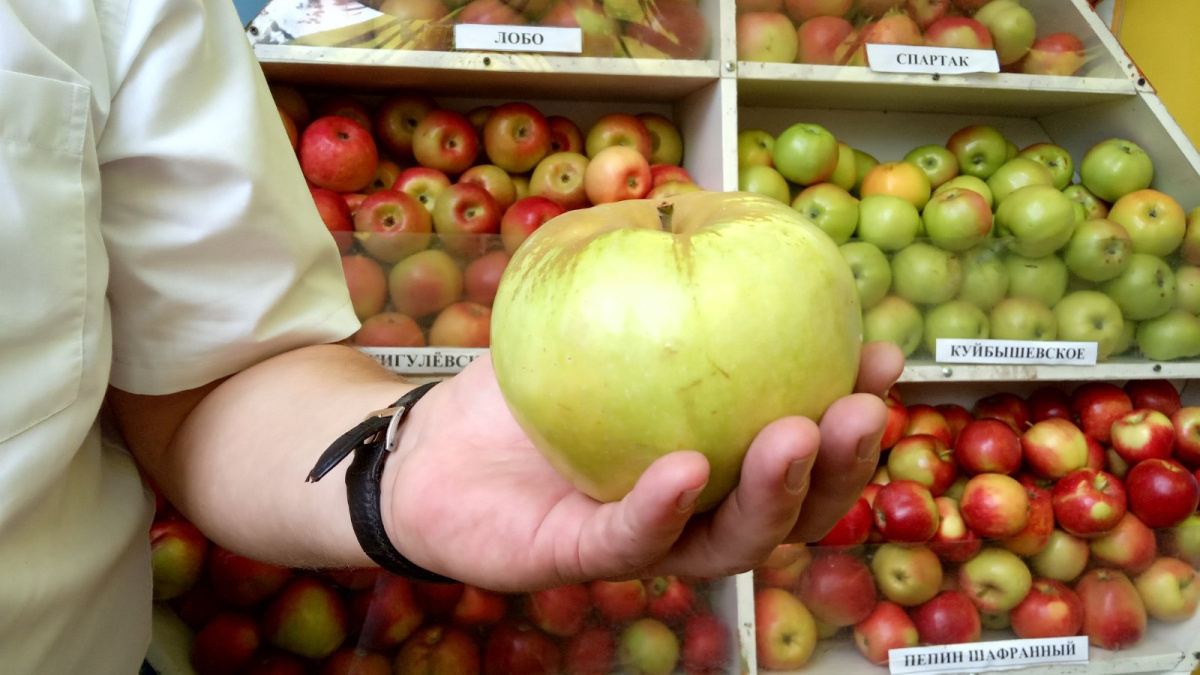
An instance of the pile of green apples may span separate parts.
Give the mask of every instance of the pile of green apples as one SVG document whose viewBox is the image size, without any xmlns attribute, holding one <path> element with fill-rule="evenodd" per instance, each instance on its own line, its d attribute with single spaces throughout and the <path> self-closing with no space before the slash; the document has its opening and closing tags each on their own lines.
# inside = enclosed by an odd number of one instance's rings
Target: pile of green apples
<svg viewBox="0 0 1200 675">
<path fill-rule="evenodd" d="M 1192 358 L 1200 354 L 1200 206 L 1188 213 L 1173 197 L 1150 187 L 1155 173 L 1151 157 L 1133 141 L 1115 138 L 1096 143 L 1077 161 L 1066 148 L 1044 141 L 1020 149 L 994 127 L 980 124 L 958 129 L 945 143 L 916 146 L 898 161 L 883 162 L 836 139 L 830 131 L 816 124 L 796 123 L 775 137 L 761 129 L 744 129 L 738 136 L 739 189 L 766 195 L 792 205 L 836 241 L 856 277 L 863 314 L 864 340 L 893 340 L 908 355 L 933 356 L 938 338 L 1097 342 L 1098 359 L 1127 354 L 1162 361 Z"/>
</svg>

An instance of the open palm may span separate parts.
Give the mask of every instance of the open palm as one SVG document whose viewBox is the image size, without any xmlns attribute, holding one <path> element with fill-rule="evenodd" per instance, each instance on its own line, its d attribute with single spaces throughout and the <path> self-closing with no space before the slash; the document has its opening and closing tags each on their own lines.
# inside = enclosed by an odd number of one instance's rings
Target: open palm
<svg viewBox="0 0 1200 675">
<path fill-rule="evenodd" d="M 875 469 L 879 440 L 887 414 L 880 397 L 898 376 L 904 360 L 894 345 L 879 343 L 865 346 L 856 394 L 837 401 L 818 424 L 797 416 L 773 422 L 760 433 L 747 454 L 738 488 L 715 510 L 694 516 L 691 503 L 708 478 L 708 463 L 700 453 L 685 451 L 662 457 L 644 473 L 633 491 L 620 502 L 602 504 L 577 491 L 548 464 L 515 422 L 500 393 L 489 358 L 483 356 L 451 380 L 434 388 L 413 411 L 401 444 L 410 450 L 395 458 L 390 531 L 400 550 L 419 564 L 465 582 L 499 590 L 530 590 L 597 578 L 645 577 L 667 573 L 702 577 L 735 574 L 759 564 L 781 541 L 817 539 L 845 512 Z"/>
</svg>

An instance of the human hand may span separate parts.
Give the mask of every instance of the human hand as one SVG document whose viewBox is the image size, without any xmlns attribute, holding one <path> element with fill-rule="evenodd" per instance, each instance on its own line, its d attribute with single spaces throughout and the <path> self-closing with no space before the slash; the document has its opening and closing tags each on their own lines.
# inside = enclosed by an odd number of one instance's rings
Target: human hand
<svg viewBox="0 0 1200 675">
<path fill-rule="evenodd" d="M 464 582 L 498 590 L 531 590 L 598 578 L 643 578 L 665 574 L 704 577 L 726 576 L 753 569 L 781 542 L 818 540 L 848 510 L 874 472 L 887 412 L 881 397 L 900 375 L 904 357 L 893 343 L 864 344 L 856 392 L 833 403 L 819 423 L 795 416 L 774 421 L 761 431 L 747 452 L 738 486 L 715 510 L 693 515 L 694 500 L 707 481 L 710 467 L 702 454 L 684 450 L 660 458 L 644 472 L 634 489 L 620 502 L 600 503 L 578 491 L 550 466 L 513 419 L 500 392 L 489 358 L 484 356 L 427 395 L 406 422 L 399 454 L 389 462 L 384 480 L 384 522 L 398 549 L 415 563 Z"/>
</svg>

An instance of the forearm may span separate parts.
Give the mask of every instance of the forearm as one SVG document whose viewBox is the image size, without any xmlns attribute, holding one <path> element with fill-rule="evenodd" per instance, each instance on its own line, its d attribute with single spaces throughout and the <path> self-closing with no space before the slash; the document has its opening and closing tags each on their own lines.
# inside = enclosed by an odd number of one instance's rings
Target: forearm
<svg viewBox="0 0 1200 675">
<path fill-rule="evenodd" d="M 357 543 L 349 522 L 344 475 L 349 459 L 316 483 L 305 483 L 306 475 L 323 450 L 371 411 L 386 407 L 412 387 L 349 347 L 330 345 L 306 348 L 280 355 L 231 377 L 212 388 L 179 395 L 166 414 L 146 413 L 146 398 L 117 393 L 113 400 L 131 446 L 141 463 L 175 505 L 217 543 L 251 557 L 296 566 L 338 566 L 371 564 Z"/>
</svg>

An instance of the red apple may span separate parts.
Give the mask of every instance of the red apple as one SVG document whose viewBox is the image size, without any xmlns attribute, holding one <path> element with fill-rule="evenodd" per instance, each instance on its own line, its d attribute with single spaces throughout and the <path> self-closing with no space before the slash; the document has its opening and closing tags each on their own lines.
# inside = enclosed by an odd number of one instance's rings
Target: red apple
<svg viewBox="0 0 1200 675">
<path fill-rule="evenodd" d="M 585 176 L 589 161 L 585 156 L 576 152 L 562 152 L 549 155 L 536 166 L 530 179 L 530 195 L 550 199 L 566 210 L 583 208 L 589 205 L 588 197 L 585 187 Z"/>
<path fill-rule="evenodd" d="M 811 551 L 806 545 L 799 543 L 789 543 L 776 546 L 766 560 L 758 567 L 754 569 L 754 579 L 757 586 L 772 587 L 788 590 L 794 590 L 798 585 L 800 577 L 804 570 L 811 561 Z"/>
<path fill-rule="evenodd" d="M 961 432 L 974 419 L 969 410 L 962 405 L 951 403 L 935 404 L 935 408 L 945 418 L 951 431 L 951 439 L 950 446 L 954 447 Z"/>
<path fill-rule="evenodd" d="M 1033 582 L 1031 590 L 1020 603 L 1008 613 L 1013 630 L 1019 638 L 1026 639 L 1065 637 L 1077 635 L 1083 623 L 1083 606 L 1075 592 L 1061 582 L 1049 579 L 1038 579 Z"/>
<path fill-rule="evenodd" d="M 860 652 L 872 663 L 883 666 L 888 664 L 890 650 L 916 647 L 919 640 L 918 630 L 910 617 L 899 605 L 886 601 L 880 601 L 867 618 L 855 625 L 853 633 L 855 643 Z"/>
<path fill-rule="evenodd" d="M 179 520 L 164 520 L 152 524 L 149 532 L 151 553 L 153 596 L 155 600 L 168 600 L 179 596 L 194 586 L 200 580 L 207 555 L 209 542 L 199 529 L 187 521 Z"/>
<path fill-rule="evenodd" d="M 798 53 L 795 61 L 799 63 L 826 65 L 836 65 L 838 61 L 838 49 L 849 37 L 855 33 L 853 25 L 843 17 L 819 16 L 804 21 L 797 29 L 798 43 Z"/>
<path fill-rule="evenodd" d="M 1021 72 L 1028 74 L 1067 76 L 1075 75 L 1086 62 L 1086 51 L 1083 44 L 1075 34 L 1064 32 L 1060 32 L 1042 36 L 1036 39 L 1027 53 L 1020 61 Z"/>
<path fill-rule="evenodd" d="M 378 161 L 378 152 L 370 132 L 358 123 L 348 118 L 337 116 L 326 116 L 315 120 L 305 128 L 300 138 L 299 151 L 301 168 L 306 179 L 318 187 L 338 192 L 356 192 L 367 186 L 374 175 Z"/>
<path fill-rule="evenodd" d="M 457 23 L 470 24 L 478 24 L 504 26 L 524 25 L 527 23 L 517 11 L 501 0 L 469 0 L 465 3 L 460 0 L 456 0 L 454 4 L 463 5 L 457 19 Z"/>
<path fill-rule="evenodd" d="M 446 251 L 454 255 L 470 258 L 479 256 L 487 247 L 486 235 L 499 234 L 501 213 L 495 201 L 485 189 L 471 183 L 457 183 L 445 189 L 436 202 L 432 213 L 433 229 L 440 237 Z"/>
<path fill-rule="evenodd" d="M 483 140 L 486 153 L 491 162 L 509 173 L 522 173 L 532 170 L 551 150 L 550 128 L 546 119 L 538 110 L 528 103 L 510 102 L 496 107 L 488 119 L 483 132 Z"/>
<path fill-rule="evenodd" d="M 217 596 L 208 581 L 202 580 L 187 591 L 167 602 L 169 606 L 183 623 L 196 632 L 215 616 L 227 607 Z"/>
<path fill-rule="evenodd" d="M 982 473 L 973 477 L 967 482 L 960 500 L 960 509 L 964 522 L 982 538 L 1004 538 L 1014 536 L 1023 530 L 1028 522 L 1029 504 L 1025 487 L 1011 477 L 997 473 Z"/>
<path fill-rule="evenodd" d="M 335 590 L 315 577 L 303 576 L 294 579 L 267 605 L 261 620 L 262 636 L 272 645 L 295 655 L 310 659 L 321 659 L 333 653 L 344 641 L 347 633 L 346 606 Z"/>
<path fill-rule="evenodd" d="M 699 608 L 703 607 L 703 601 L 699 598 L 691 585 L 673 574 L 645 580 L 644 584 L 647 594 L 647 614 L 651 617 L 673 625 L 680 623 L 695 612 Z"/>
<path fill-rule="evenodd" d="M 992 36 L 985 26 L 972 18 L 947 16 L 938 20 L 927 26 L 924 32 L 927 46 L 949 48 L 972 49 L 992 49 L 993 43 Z"/>
<path fill-rule="evenodd" d="M 1106 472 L 1083 468 L 1070 472 L 1055 483 L 1051 492 L 1054 515 L 1060 527 L 1069 533 L 1084 537 L 1097 536 L 1115 527 L 1126 513 L 1126 496 L 1125 489 L 1120 480 Z"/>
<path fill-rule="evenodd" d="M 458 175 L 474 164 L 479 148 L 479 137 L 468 119 L 460 113 L 443 109 L 429 112 L 420 121 L 414 131 L 413 142 L 413 154 L 421 166 L 439 170 L 448 175 Z"/>
<path fill-rule="evenodd" d="M 694 181 L 689 173 L 682 167 L 677 165 L 663 164 L 655 164 L 650 166 L 652 187 L 658 187 L 664 184 L 673 182 L 694 183 Z"/>
<path fill-rule="evenodd" d="M 917 23 L 923 32 L 931 25 L 945 16 L 951 5 L 950 0 L 907 0 L 906 5 L 907 14 Z"/>
<path fill-rule="evenodd" d="M 402 171 L 393 184 L 392 189 L 406 193 L 415 198 L 424 206 L 427 211 L 432 212 L 437 199 L 447 187 L 451 185 L 450 179 L 440 170 L 423 167 L 412 167 Z"/>
<path fill-rule="evenodd" d="M 645 159 L 648 167 L 653 148 L 650 134 L 644 123 L 634 115 L 622 113 L 612 113 L 602 117 L 590 128 L 585 138 L 585 150 L 587 157 L 594 160 L 601 151 L 612 146 L 620 146 L 634 149 Z"/>
<path fill-rule="evenodd" d="M 1200 577 L 1195 569 L 1181 560 L 1163 557 L 1158 559 L 1147 569 L 1138 576 L 1134 582 L 1149 616 L 1164 621 L 1186 621 L 1193 617 L 1200 602 Z"/>
<path fill-rule="evenodd" d="M 871 570 L 858 557 L 843 553 L 829 553 L 816 556 L 801 575 L 797 595 L 816 619 L 834 626 L 847 626 L 855 624 L 867 617 L 876 604 L 876 589 Z"/>
<path fill-rule="evenodd" d="M 1152 563 L 1156 555 L 1156 539 L 1154 533 L 1139 519 L 1132 513 L 1126 512 L 1116 526 L 1096 537 L 1089 540 L 1090 559 L 1099 566 L 1118 568 L 1130 574 L 1135 574 L 1144 570 Z"/>
<path fill-rule="evenodd" d="M 656 0 L 646 6 L 645 19 L 627 24 L 626 36 L 672 59 L 701 59 L 707 54 L 710 41 L 709 29 L 706 19 L 694 1 L 688 0 Z"/>
<path fill-rule="evenodd" d="M 398 312 L 417 319 L 436 313 L 461 297 L 463 288 L 462 274 L 456 262 L 443 250 L 429 249 L 408 257 L 396 264 L 389 273 L 389 293 L 393 305 Z"/>
<path fill-rule="evenodd" d="M 999 392 L 981 398 L 974 404 L 972 412 L 976 419 L 997 419 L 1008 424 L 1018 433 L 1023 433 L 1030 425 L 1031 417 L 1028 406 L 1022 398 L 1010 392 Z"/>
<path fill-rule="evenodd" d="M 258 561 L 239 555 L 221 547 L 213 545 L 208 560 L 207 569 L 213 590 L 222 601 L 235 606 L 246 607 L 255 605 L 269 598 L 282 589 L 292 576 L 292 570 L 286 567 Z"/>
<path fill-rule="evenodd" d="M 594 580 L 589 585 L 589 591 L 594 605 L 599 615 L 607 621 L 614 624 L 628 622 L 643 616 L 647 608 L 648 598 L 645 586 L 642 580 L 635 579 L 620 581 Z"/>
<path fill-rule="evenodd" d="M 587 587 L 581 584 L 570 584 L 533 592 L 526 595 L 524 604 L 526 616 L 533 625 L 551 635 L 568 636 L 576 634 L 583 628 L 591 610 L 591 602 Z"/>
<path fill-rule="evenodd" d="M 1096 569 L 1085 574 L 1075 586 L 1075 591 L 1081 602 L 1083 609 L 1082 633 L 1087 636 L 1091 645 L 1112 650 L 1127 648 L 1137 644 L 1145 634 L 1147 619 L 1145 607 L 1136 589 L 1125 574 L 1119 571 L 1107 569 Z"/>
<path fill-rule="evenodd" d="M 372 130 L 371 114 L 370 110 L 362 100 L 350 95 L 335 94 L 327 97 L 317 104 L 314 111 L 314 118 L 333 116 L 339 116 L 352 120 L 368 133 Z"/>
<path fill-rule="evenodd" d="M 687 618 L 684 626 L 680 652 L 680 658 L 684 672 L 690 675 L 714 675 L 727 672 L 733 660 L 732 650 L 733 640 L 730 629 L 715 614 L 695 614 Z"/>
<path fill-rule="evenodd" d="M 404 192 L 389 189 L 377 191 L 366 198 L 355 213 L 354 220 L 355 231 L 359 232 L 363 248 L 373 257 L 384 262 L 393 263 L 429 247 L 432 237 L 432 226 L 430 214 L 417 199 Z"/>
<path fill-rule="evenodd" d="M 424 117 L 438 108 L 437 103 L 431 98 L 422 94 L 403 93 L 392 95 L 385 99 L 376 110 L 374 124 L 375 135 L 380 145 L 391 154 L 399 158 L 413 157 L 413 137 L 417 126 Z"/>
<path fill-rule="evenodd" d="M 373 588 L 383 570 L 377 567 L 365 567 L 361 568 L 339 568 L 326 570 L 326 574 L 332 583 L 343 589 L 355 591 Z"/>
<path fill-rule="evenodd" d="M 501 213 L 508 209 L 517 199 L 516 186 L 509 174 L 503 169 L 495 165 L 481 164 L 467 169 L 459 178 L 459 183 L 472 183 L 485 189 L 492 197 Z"/>
<path fill-rule="evenodd" d="M 1171 456 L 1174 447 L 1175 433 L 1173 424 L 1168 416 L 1158 411 L 1146 408 L 1134 410 L 1116 419 L 1111 426 L 1110 438 L 1113 449 L 1130 465 L 1149 459 L 1165 459 Z"/>
<path fill-rule="evenodd" d="M 269 86 L 271 95 L 277 106 L 283 110 L 294 120 L 298 127 L 302 128 L 310 122 L 312 116 L 306 98 L 295 88 L 287 85 L 273 84 Z"/>
<path fill-rule="evenodd" d="M 499 282 L 510 258 L 509 254 L 504 251 L 493 251 L 474 260 L 465 267 L 463 274 L 466 299 L 471 302 L 490 307 L 494 300 Z"/>
<path fill-rule="evenodd" d="M 1132 466 L 1125 478 L 1129 510 L 1151 528 L 1164 528 L 1176 526 L 1195 512 L 1200 501 L 1200 487 L 1197 483 L 1197 478 L 1176 462 L 1165 459 L 1147 459 Z"/>
<path fill-rule="evenodd" d="M 337 243 L 340 251 L 344 253 L 353 245 L 353 237 L 354 227 L 350 208 L 347 202 L 339 193 L 321 188 L 313 187 L 310 192 L 322 221 Z"/>
<path fill-rule="evenodd" d="M 420 606 L 425 610 L 427 617 L 448 618 L 453 612 L 456 606 L 461 599 L 464 591 L 464 584 L 457 583 L 414 582 L 414 594 Z"/>
<path fill-rule="evenodd" d="M 385 573 L 380 575 L 374 588 L 355 595 L 350 605 L 351 625 L 360 626 L 358 645 L 367 649 L 384 650 L 397 646 L 411 635 L 425 620 L 425 609 L 418 603 L 411 580 Z"/>
<path fill-rule="evenodd" d="M 908 416 L 904 434 L 906 436 L 921 434 L 928 434 L 936 437 L 949 446 L 952 442 L 952 433 L 945 417 L 934 406 L 926 404 L 914 404 L 907 406 Z"/>
<path fill-rule="evenodd" d="M 561 647 L 551 636 L 524 622 L 509 622 L 499 623 L 488 635 L 484 646 L 483 671 L 484 675 L 506 675 L 514 673 L 522 673 L 530 675 L 556 675 L 560 670 L 562 658 Z"/>
<path fill-rule="evenodd" d="M 550 135 L 550 147 L 549 154 L 564 152 L 570 152 L 580 154 L 584 152 L 584 145 L 582 131 L 573 121 L 563 116 L 554 115 L 547 117 Z"/>
<path fill-rule="evenodd" d="M 390 188 L 402 170 L 398 164 L 390 160 L 380 159 L 370 182 L 361 191 L 367 194 L 370 194 L 377 191 Z"/>
<path fill-rule="evenodd" d="M 919 483 L 909 480 L 891 481 L 881 488 L 875 498 L 873 508 L 876 527 L 888 541 L 908 543 L 918 543 L 930 541 L 937 530 L 939 517 L 936 505 L 928 489 Z"/>
<path fill-rule="evenodd" d="M 827 547 L 856 546 L 865 542 L 870 534 L 873 524 L 873 513 L 871 505 L 866 499 L 860 497 L 827 534 L 816 542 L 816 546 Z"/>
<path fill-rule="evenodd" d="M 1180 394 L 1177 388 L 1167 379 L 1154 379 L 1138 380 L 1128 380 L 1122 388 L 1130 398 L 1133 409 L 1149 408 L 1170 416 L 1182 407 Z"/>
<path fill-rule="evenodd" d="M 1184 406 L 1170 415 L 1175 433 L 1175 458 L 1188 467 L 1193 469 L 1200 468 L 1200 406 Z"/>
<path fill-rule="evenodd" d="M 439 312 L 429 329 L 428 342 L 430 347 L 485 348 L 490 347 L 490 329 L 491 311 L 489 307 L 472 302 L 460 301 L 451 304 Z"/>
<path fill-rule="evenodd" d="M 1026 402 L 1031 414 L 1031 421 L 1035 423 L 1052 418 L 1058 418 L 1071 419 L 1069 396 L 1063 389 L 1057 386 L 1047 385 L 1038 388 L 1028 396 Z"/>
<path fill-rule="evenodd" d="M 388 657 L 381 653 L 360 649 L 355 647 L 345 646 L 336 651 L 321 664 L 319 675 L 392 675 L 392 665 Z M 418 673 L 417 669 L 405 672 Z"/>
<path fill-rule="evenodd" d="M 451 617 L 452 623 L 465 627 L 495 624 L 503 620 L 507 613 L 507 600 L 505 595 L 468 584 L 464 584 L 461 597 L 455 606 Z"/>
<path fill-rule="evenodd" d="M 1019 555 L 1027 557 L 1035 555 L 1044 549 L 1049 541 L 1055 527 L 1053 508 L 1050 494 L 1047 490 L 1031 485 L 1023 486 L 1026 491 L 1029 507 L 1026 525 L 1021 531 L 1001 542 L 1003 547 Z"/>
<path fill-rule="evenodd" d="M 957 563 L 964 562 L 974 556 L 981 549 L 981 540 L 975 532 L 966 526 L 956 500 L 944 496 L 935 498 L 939 513 L 939 528 L 928 547 L 944 561 Z"/>
<path fill-rule="evenodd" d="M 427 343 L 423 330 L 412 317 L 396 312 L 381 312 L 366 319 L 353 337 L 354 344 L 363 347 L 426 347 Z"/>
<path fill-rule="evenodd" d="M 616 56 L 619 49 L 621 28 L 617 20 L 606 13 L 602 3 L 595 0 L 561 0 L 551 7 L 538 23 L 542 26 L 551 27 L 582 28 L 582 56 L 599 57 L 603 58 Z"/>
<path fill-rule="evenodd" d="M 817 628 L 811 613 L 795 595 L 784 590 L 775 588 L 767 588 L 756 591 L 754 599 L 756 649 L 760 668 L 776 670 L 793 670 L 801 668 L 810 658 L 815 648 Z"/>
<path fill-rule="evenodd" d="M 610 146 L 595 154 L 587 165 L 584 176 L 585 193 L 592 204 L 601 204 L 630 199 L 637 199 L 646 195 L 651 185 L 651 177 L 648 163 L 638 151 L 624 146 Z"/>
<path fill-rule="evenodd" d="M 594 625 L 585 628 L 568 639 L 565 645 L 563 655 L 563 675 L 607 675 L 613 671 L 616 653 L 616 642 L 611 629 L 605 626 Z"/>
<path fill-rule="evenodd" d="M 978 641 L 981 635 L 982 627 L 979 613 L 975 606 L 961 591 L 948 590 L 942 592 L 932 599 L 913 609 L 910 613 L 913 623 L 917 629 L 920 642 L 924 644 L 953 644 Z"/>
<path fill-rule="evenodd" d="M 237 672 L 250 663 L 260 644 L 259 628 L 255 619 L 244 614 L 232 612 L 223 612 L 216 615 L 197 632 L 190 648 L 190 662 L 197 675 L 223 675 Z"/>
<path fill-rule="evenodd" d="M 506 254 L 512 256 L 529 235 L 551 219 L 565 212 L 564 207 L 551 199 L 540 196 L 529 196 L 518 201 L 504 213 L 500 223 L 500 234 Z"/>
<path fill-rule="evenodd" d="M 1072 391 L 1070 401 L 1072 417 L 1084 433 L 1093 437 L 1102 444 L 1108 444 L 1110 440 L 1110 432 L 1113 422 L 1125 414 L 1133 410 L 1132 403 L 1128 395 L 1118 386 L 1110 382 L 1092 381 L 1082 384 Z"/>
<path fill-rule="evenodd" d="M 973 475 L 985 473 L 1014 474 L 1019 470 L 1022 460 L 1021 439 L 1009 424 L 996 419 L 982 419 L 969 422 L 959 434 L 954 446 L 954 456 L 959 466 L 966 474 Z"/>
<path fill-rule="evenodd" d="M 1087 466 L 1088 458 L 1088 445 L 1083 432 L 1073 422 L 1060 418 L 1052 418 L 1038 422 L 1026 430 L 1021 437 L 1022 451 L 1026 462 L 1036 475 L 1054 479 L 1060 478 L 1073 471 Z"/>
<path fill-rule="evenodd" d="M 1098 470 L 1105 470 L 1108 464 L 1105 449 L 1094 438 L 1084 435 L 1088 446 L 1088 457 L 1086 467 Z M 1116 475 L 1123 478 L 1123 472 L 1119 474 L 1112 472 Z"/>
</svg>

